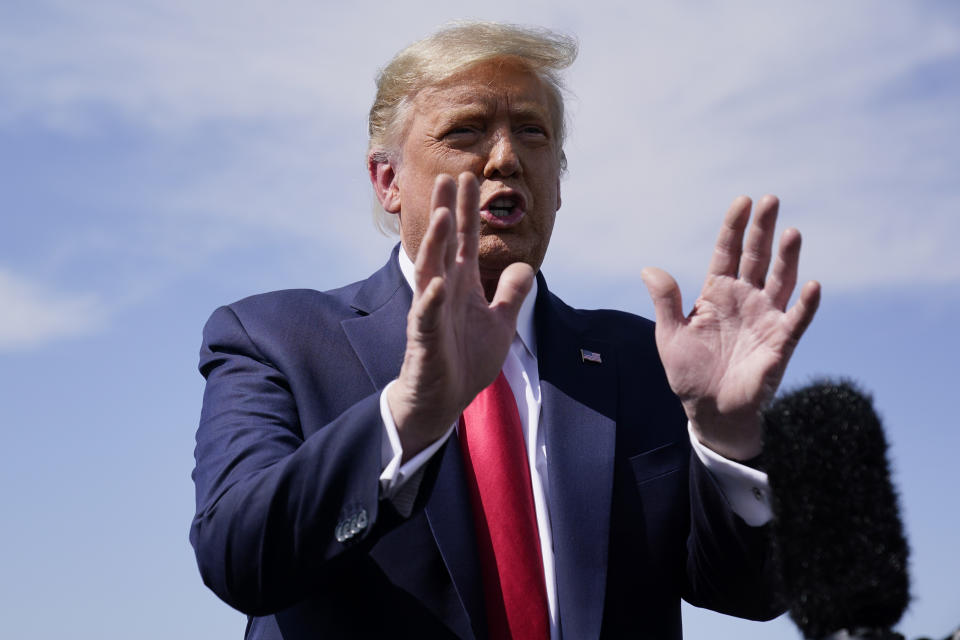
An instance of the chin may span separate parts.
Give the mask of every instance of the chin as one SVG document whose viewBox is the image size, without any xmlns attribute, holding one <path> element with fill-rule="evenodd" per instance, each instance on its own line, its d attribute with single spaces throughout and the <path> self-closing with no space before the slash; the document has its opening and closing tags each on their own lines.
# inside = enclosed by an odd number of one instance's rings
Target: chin
<svg viewBox="0 0 960 640">
<path fill-rule="evenodd" d="M 480 236 L 479 257 L 481 273 L 500 273 L 509 265 L 518 262 L 524 262 L 530 265 L 535 271 L 539 269 L 543 256 L 538 259 L 534 257 L 534 252 L 522 247 L 514 246 L 518 243 L 505 242 L 503 238 L 496 236 Z"/>
<path fill-rule="evenodd" d="M 510 265 L 516 262 L 525 262 L 530 263 L 528 259 L 524 256 L 515 254 L 511 252 L 481 252 L 479 259 L 479 264 L 481 275 L 499 274 Z"/>
</svg>

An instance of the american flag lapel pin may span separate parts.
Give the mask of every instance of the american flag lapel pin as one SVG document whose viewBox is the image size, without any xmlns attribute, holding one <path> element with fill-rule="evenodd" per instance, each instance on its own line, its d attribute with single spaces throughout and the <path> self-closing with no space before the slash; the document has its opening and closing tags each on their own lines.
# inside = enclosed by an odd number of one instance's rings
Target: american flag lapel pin
<svg viewBox="0 0 960 640">
<path fill-rule="evenodd" d="M 586 363 L 588 362 L 596 364 L 602 364 L 602 358 L 600 353 L 581 348 L 580 353 L 582 362 Z"/>
</svg>

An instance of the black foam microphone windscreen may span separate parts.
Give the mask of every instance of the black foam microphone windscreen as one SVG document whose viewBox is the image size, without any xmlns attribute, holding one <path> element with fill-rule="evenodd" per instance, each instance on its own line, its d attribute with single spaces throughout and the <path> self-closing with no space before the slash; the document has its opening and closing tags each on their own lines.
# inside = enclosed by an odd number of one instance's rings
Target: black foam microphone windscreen
<svg viewBox="0 0 960 640">
<path fill-rule="evenodd" d="M 890 628 L 899 620 L 909 601 L 908 548 L 899 514 L 897 497 L 890 479 L 885 435 L 870 398 L 848 382 L 821 381 L 780 397 L 765 413 L 764 466 L 770 481 L 774 518 L 772 525 L 774 556 L 780 570 L 791 617 L 807 638 L 820 638 L 841 630 Z"/>
</svg>

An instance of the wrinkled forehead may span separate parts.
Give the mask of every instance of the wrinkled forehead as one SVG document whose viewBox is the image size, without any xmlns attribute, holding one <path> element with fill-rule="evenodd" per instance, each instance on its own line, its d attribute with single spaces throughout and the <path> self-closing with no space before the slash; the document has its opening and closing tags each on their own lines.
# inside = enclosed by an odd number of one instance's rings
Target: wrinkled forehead
<svg viewBox="0 0 960 640">
<path fill-rule="evenodd" d="M 535 95 L 524 95 L 492 87 L 450 87 L 446 89 L 433 89 L 418 96 L 413 105 L 415 117 L 443 120 L 446 116 L 461 115 L 491 116 L 498 113 L 506 114 L 515 119 L 534 119 L 542 121 L 546 124 L 552 122 L 552 114 L 546 99 Z"/>
<path fill-rule="evenodd" d="M 500 59 L 478 63 L 420 90 L 414 97 L 412 103 L 418 115 L 425 115 L 444 110 L 471 111 L 488 111 L 508 108 L 512 115 L 537 115 L 551 119 L 557 118 L 556 109 L 545 81 L 525 64 L 511 60 Z"/>
</svg>

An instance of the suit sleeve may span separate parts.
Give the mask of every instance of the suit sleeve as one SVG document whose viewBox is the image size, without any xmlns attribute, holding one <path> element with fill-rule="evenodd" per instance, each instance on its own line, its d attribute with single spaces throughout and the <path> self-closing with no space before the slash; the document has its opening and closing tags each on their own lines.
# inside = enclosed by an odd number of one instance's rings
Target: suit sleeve
<svg viewBox="0 0 960 640">
<path fill-rule="evenodd" d="M 777 573 L 772 562 L 769 540 L 770 524 L 758 527 L 750 526 L 734 513 L 716 480 L 693 452 L 690 464 L 690 531 L 687 547 L 687 582 L 683 598 L 693 605 L 752 620 L 769 620 L 783 612 Z"/>
<path fill-rule="evenodd" d="M 195 452 L 196 514 L 189 533 L 203 580 L 225 602 L 250 615 L 273 613 L 301 599 L 323 576 L 330 563 L 349 562 L 377 522 L 379 505 L 380 441 L 383 432 L 378 393 L 372 393 L 306 438 L 287 378 L 264 357 L 233 311 L 225 307 L 217 310 L 205 326 L 199 369 L 207 380 Z"/>
</svg>

